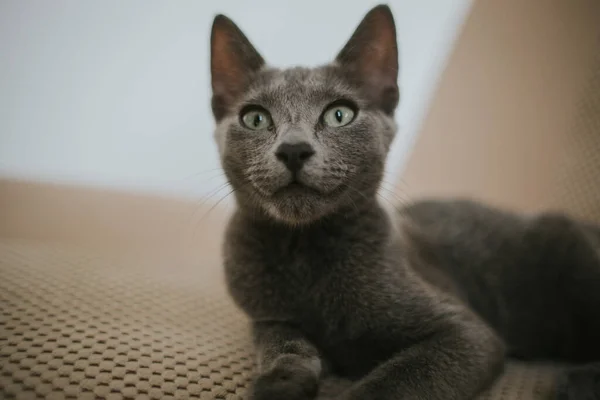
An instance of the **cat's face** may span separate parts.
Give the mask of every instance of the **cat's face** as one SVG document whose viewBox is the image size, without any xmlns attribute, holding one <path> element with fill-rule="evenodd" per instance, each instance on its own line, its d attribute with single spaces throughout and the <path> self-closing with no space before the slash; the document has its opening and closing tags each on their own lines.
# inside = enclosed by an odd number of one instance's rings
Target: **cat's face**
<svg viewBox="0 0 600 400">
<path fill-rule="evenodd" d="M 215 135 L 219 148 L 223 168 L 240 204 L 263 211 L 275 219 L 292 224 L 308 223 L 343 207 L 353 207 L 374 195 L 383 173 L 386 156 L 396 130 L 393 115 L 398 100 L 397 75 L 398 66 L 394 24 L 389 8 L 380 5 L 367 15 L 353 36 L 332 64 L 314 69 L 298 68 L 283 70 L 267 67 L 260 56 L 237 27 L 227 18 L 220 16 L 215 19 L 212 36 L 212 58 L 213 110 L 217 124 Z"/>
</svg>

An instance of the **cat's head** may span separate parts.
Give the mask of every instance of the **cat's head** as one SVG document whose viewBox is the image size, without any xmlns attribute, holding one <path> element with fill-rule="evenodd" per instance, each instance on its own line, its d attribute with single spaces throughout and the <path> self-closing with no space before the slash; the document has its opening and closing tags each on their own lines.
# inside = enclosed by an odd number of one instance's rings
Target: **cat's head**
<svg viewBox="0 0 600 400">
<path fill-rule="evenodd" d="M 239 28 L 227 17 L 220 15 L 214 19 L 211 38 L 212 110 L 217 124 L 215 134 L 223 167 L 240 206 L 260 211 L 277 220 L 296 225 L 310 223 L 330 213 L 361 204 L 374 197 L 383 174 L 385 160 L 396 130 L 393 116 L 399 99 L 398 80 L 398 58 L 395 26 L 391 11 L 387 6 L 380 5 L 369 12 L 331 64 L 316 68 L 278 69 L 268 66 Z"/>
</svg>

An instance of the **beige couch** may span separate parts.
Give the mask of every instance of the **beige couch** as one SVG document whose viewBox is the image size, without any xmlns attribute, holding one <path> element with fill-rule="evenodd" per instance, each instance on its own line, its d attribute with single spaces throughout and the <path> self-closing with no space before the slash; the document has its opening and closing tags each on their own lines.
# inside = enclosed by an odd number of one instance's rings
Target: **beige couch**
<svg viewBox="0 0 600 400">
<path fill-rule="evenodd" d="M 231 303 L 223 286 L 219 253 L 220 239 L 226 213 L 212 212 L 207 218 L 197 204 L 77 188 L 4 181 L 0 181 L 0 398 L 93 399 L 241 399 L 250 379 L 254 363 L 245 318 Z M 586 0 L 544 1 L 505 0 L 494 2 L 477 2 L 447 68 L 396 194 L 401 198 L 431 195 L 466 195 L 525 212 L 555 207 L 600 222 L 600 23 L 600 3 Z M 505 374 L 483 399 L 549 399 L 558 367 L 510 363 Z M 330 398 L 348 382 L 331 379 L 324 385 L 322 398 Z"/>
<path fill-rule="evenodd" d="M 2 305 L 0 329 L 0 398 L 97 399 L 241 399 L 252 372 L 253 358 L 245 319 L 232 305 L 225 293 L 216 268 L 191 262 L 121 257 L 117 259 L 45 244 L 5 240 L 0 245 L 0 301 Z M 549 366 L 531 367 L 515 364 L 510 366 L 492 393 L 485 399 L 547 399 L 555 369 Z M 347 382 L 329 380 L 323 389 L 323 400 L 343 388 Z"/>
</svg>

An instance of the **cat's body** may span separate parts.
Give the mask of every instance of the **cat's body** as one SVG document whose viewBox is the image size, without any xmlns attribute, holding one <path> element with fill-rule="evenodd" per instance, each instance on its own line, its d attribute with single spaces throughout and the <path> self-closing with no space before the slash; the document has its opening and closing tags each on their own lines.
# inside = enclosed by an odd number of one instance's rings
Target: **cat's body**
<svg viewBox="0 0 600 400">
<path fill-rule="evenodd" d="M 224 253 L 227 281 L 232 297 L 251 319 L 259 360 L 259 375 L 249 393 L 251 400 L 312 400 L 323 372 L 331 370 L 357 381 L 349 390 L 340 395 L 340 400 L 447 399 L 471 399 L 489 385 L 501 371 L 506 354 L 523 358 L 583 362 L 600 361 L 600 228 L 557 215 L 519 216 L 466 201 L 432 201 L 416 203 L 391 213 L 380 206 L 376 197 L 387 153 L 395 132 L 393 115 L 398 99 L 396 38 L 390 9 L 381 6 L 371 10 L 333 64 L 315 69 L 269 69 L 239 29 L 226 17 L 216 17 L 212 37 L 213 110 L 217 123 L 216 137 L 227 178 L 235 190 L 238 208 L 228 227 Z M 573 371 L 559 388 L 565 399 L 600 399 L 600 372 L 596 365 Z"/>
<path fill-rule="evenodd" d="M 403 237 L 386 211 L 375 204 L 355 215 L 342 215 L 334 217 L 325 224 L 312 226 L 302 230 L 292 229 L 267 222 L 245 221 L 241 214 L 233 218 L 226 240 L 226 275 L 233 298 L 237 303 L 254 321 L 270 323 L 279 322 L 300 329 L 317 348 L 330 368 L 335 372 L 354 378 L 362 376 L 389 357 L 422 341 L 447 322 L 444 314 L 451 316 L 458 302 L 451 296 L 444 296 L 428 287 L 422 279 L 423 275 L 443 284 L 441 277 L 415 270 L 407 254 Z M 502 359 L 502 347 L 498 341 L 498 366 Z M 440 317 L 432 316 L 430 310 L 439 307 Z"/>
<path fill-rule="evenodd" d="M 600 335 L 600 236 L 598 228 L 557 213 L 521 216 L 494 209 L 469 201 L 424 201 L 408 207 L 404 213 L 420 232 L 410 245 L 424 249 L 423 261 L 432 268 L 443 271 L 442 281 L 450 280 L 454 289 L 453 294 L 485 320 L 506 341 L 508 356 L 524 359 L 588 362 L 600 359 L 600 341 L 592 340 Z M 431 279 L 424 277 L 433 284 L 441 279 L 435 274 Z M 414 264 L 418 269 L 421 264 L 418 260 Z"/>
<path fill-rule="evenodd" d="M 449 316 L 457 312 L 454 307 L 469 309 L 489 325 L 503 342 L 509 356 L 530 360 L 553 360 L 567 362 L 589 362 L 600 359 L 600 258 L 600 230 L 557 214 L 519 216 L 471 202 L 472 201 L 424 201 L 413 204 L 392 215 L 376 205 L 360 214 L 334 217 L 322 225 L 293 229 L 267 221 L 245 220 L 243 215 L 235 215 L 229 228 L 225 253 L 227 278 L 234 299 L 254 321 L 269 323 L 280 322 L 301 330 L 316 347 L 334 372 L 353 378 L 362 377 L 393 354 L 409 348 L 433 334 L 425 331 L 448 321 L 427 321 L 432 307 L 446 308 Z M 432 303 L 425 305 L 422 294 L 411 295 L 415 292 L 426 292 Z M 499 367 L 503 358 L 500 345 L 496 355 Z M 477 324 L 472 328 L 478 336 L 482 327 Z"/>
</svg>

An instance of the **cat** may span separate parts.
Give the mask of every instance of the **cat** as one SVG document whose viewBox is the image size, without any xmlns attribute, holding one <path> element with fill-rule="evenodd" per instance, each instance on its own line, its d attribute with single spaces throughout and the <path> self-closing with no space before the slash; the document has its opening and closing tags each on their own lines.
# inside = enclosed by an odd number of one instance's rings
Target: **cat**
<svg viewBox="0 0 600 400">
<path fill-rule="evenodd" d="M 211 34 L 212 110 L 216 122 L 215 137 L 225 175 L 233 188 L 237 207 L 229 222 L 224 245 L 224 261 L 228 290 L 235 303 L 251 318 L 259 371 L 247 394 L 251 400 L 314 400 L 322 377 L 329 372 L 350 378 L 355 383 L 339 395 L 339 400 L 473 399 L 501 374 L 507 357 L 535 360 L 553 360 L 580 365 L 567 370 L 557 384 L 558 399 L 600 399 L 600 228 L 554 212 L 520 216 L 466 199 L 422 199 L 391 212 L 379 204 L 377 193 L 384 171 L 387 154 L 396 132 L 394 116 L 399 100 L 396 30 L 391 10 L 384 4 L 370 10 L 332 63 L 316 68 L 277 69 L 269 66 L 236 25 L 224 15 L 215 16 Z"/>
</svg>

